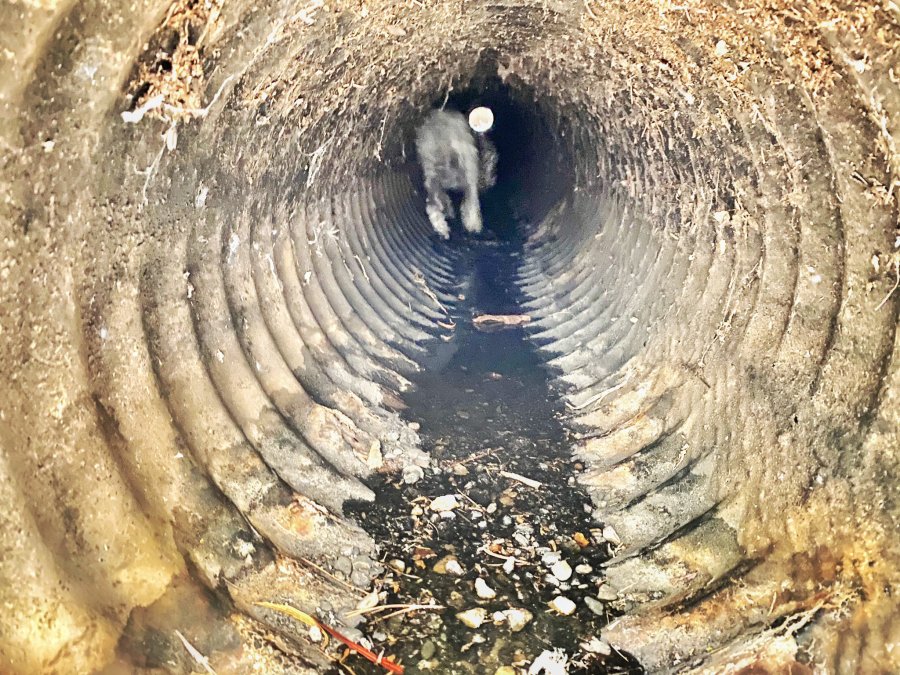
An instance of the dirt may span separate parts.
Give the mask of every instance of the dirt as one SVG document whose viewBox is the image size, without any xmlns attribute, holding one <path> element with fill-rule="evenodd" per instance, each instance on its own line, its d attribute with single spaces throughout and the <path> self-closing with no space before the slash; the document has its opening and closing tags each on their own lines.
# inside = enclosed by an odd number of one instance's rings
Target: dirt
<svg viewBox="0 0 900 675">
<path fill-rule="evenodd" d="M 431 361 L 415 382 L 417 389 L 406 397 L 408 419 L 421 425 L 422 447 L 432 454 L 432 466 L 412 485 L 398 477 L 371 485 L 378 496 L 374 504 L 353 510 L 363 526 L 380 544 L 385 571 L 374 583 L 382 605 L 439 604 L 443 609 L 413 611 L 380 621 L 392 611 L 372 612 L 369 625 L 361 626 L 377 647 L 407 664 L 407 672 L 492 673 L 501 666 L 525 667 L 545 650 L 563 649 L 570 658 L 570 673 L 641 673 L 638 663 L 623 653 L 593 654 L 584 648 L 618 613 L 607 604 L 602 604 L 602 615 L 595 614 L 583 601 L 596 595 L 611 545 L 602 538 L 602 525 L 591 518 L 591 498 L 575 484 L 575 474 L 584 467 L 571 459 L 568 433 L 562 423 L 558 393 L 551 390 L 550 375 L 521 327 L 486 332 L 476 329 L 472 317 L 486 313 L 512 315 L 519 311 L 514 279 L 522 241 L 501 241 L 489 233 L 486 238 L 464 239 L 458 234 L 451 245 L 464 253 L 460 274 L 466 297 L 454 316 L 458 330 L 452 343 L 435 343 Z M 512 608 L 527 608 L 535 616 L 520 632 L 511 632 L 506 622 L 491 622 L 492 614 Z M 488 621 L 478 629 L 467 628 L 455 615 L 478 606 L 487 609 Z M 448 516 L 429 509 L 433 499 L 454 494 L 461 505 Z M 547 605 L 560 594 L 578 605 L 574 615 L 562 616 Z M 574 571 L 570 580 L 560 582 L 550 573 L 553 561 L 564 560 Z M 497 593 L 494 599 L 479 599 L 473 585 L 478 577 Z M 439 571 L 449 555 L 460 564 L 461 575 Z M 382 672 L 358 659 L 346 662 L 358 673 Z M 504 209 L 486 207 L 491 218 L 504 218 Z M 510 555 L 516 561 L 512 573 L 503 567 Z"/>
</svg>

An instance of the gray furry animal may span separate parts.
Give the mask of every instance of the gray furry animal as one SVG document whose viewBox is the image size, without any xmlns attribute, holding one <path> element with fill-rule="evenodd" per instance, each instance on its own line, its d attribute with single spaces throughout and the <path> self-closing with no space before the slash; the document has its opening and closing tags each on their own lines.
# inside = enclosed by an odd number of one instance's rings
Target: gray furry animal
<svg viewBox="0 0 900 675">
<path fill-rule="evenodd" d="M 431 111 L 417 131 L 416 138 L 416 149 L 423 172 L 426 195 L 426 212 L 436 233 L 445 239 L 449 239 L 450 229 L 446 219 L 454 217 L 454 209 L 448 193 L 449 189 L 462 192 L 461 214 L 462 224 L 467 232 L 477 233 L 482 231 L 482 220 L 479 199 L 479 192 L 493 186 L 496 181 L 497 152 L 490 140 L 482 133 L 474 134 L 464 116 L 456 111 L 435 109 Z"/>
</svg>

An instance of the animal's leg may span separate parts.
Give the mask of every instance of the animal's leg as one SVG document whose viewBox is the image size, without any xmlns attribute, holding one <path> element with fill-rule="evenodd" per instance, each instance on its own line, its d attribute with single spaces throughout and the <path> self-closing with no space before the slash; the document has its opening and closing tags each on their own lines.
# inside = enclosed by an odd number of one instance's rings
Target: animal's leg
<svg viewBox="0 0 900 675">
<path fill-rule="evenodd" d="M 437 185 L 437 181 L 433 177 L 428 177 L 425 182 L 426 196 L 426 211 L 433 228 L 438 235 L 445 239 L 449 239 L 450 232 L 445 213 L 445 205 L 449 204 L 452 211 L 452 205 L 446 192 Z"/>
<path fill-rule="evenodd" d="M 482 221 L 478 196 L 477 189 L 473 191 L 467 191 L 461 206 L 463 225 L 467 232 L 474 233 L 480 233 L 482 230 Z"/>
</svg>

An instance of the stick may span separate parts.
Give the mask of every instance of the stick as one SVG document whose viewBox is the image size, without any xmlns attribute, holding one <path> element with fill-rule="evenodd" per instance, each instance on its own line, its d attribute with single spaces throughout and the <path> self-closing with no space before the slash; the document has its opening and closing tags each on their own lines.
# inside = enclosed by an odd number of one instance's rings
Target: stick
<svg viewBox="0 0 900 675">
<path fill-rule="evenodd" d="M 538 489 L 542 487 L 542 483 L 533 479 L 515 473 L 502 470 L 498 474 L 509 479 L 517 481 L 531 488 Z"/>
</svg>

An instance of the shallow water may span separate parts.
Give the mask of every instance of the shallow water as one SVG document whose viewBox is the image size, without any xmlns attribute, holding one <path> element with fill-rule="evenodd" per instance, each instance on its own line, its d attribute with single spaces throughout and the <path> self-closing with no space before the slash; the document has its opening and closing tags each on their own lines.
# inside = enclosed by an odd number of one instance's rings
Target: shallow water
<svg viewBox="0 0 900 675">
<path fill-rule="evenodd" d="M 352 512 L 380 544 L 386 571 L 375 583 L 384 593 L 383 604 L 439 604 L 446 609 L 409 612 L 381 622 L 374 618 L 359 627 L 375 643 L 375 649 L 402 662 L 408 673 L 495 673 L 500 666 L 516 666 L 522 673 L 543 650 L 562 649 L 572 661 L 568 673 L 641 672 L 635 661 L 614 651 L 603 657 L 581 648 L 616 615 L 600 602 L 590 609 L 583 598 L 596 595 L 601 565 L 610 553 L 590 515 L 590 500 L 573 482 L 580 465 L 572 461 L 557 394 L 551 390 L 551 376 L 521 328 L 484 332 L 473 329 L 471 317 L 484 313 L 518 313 L 520 300 L 514 281 L 522 243 L 514 238 L 503 241 L 490 234 L 479 238 L 456 237 L 450 244 L 463 252 L 460 273 L 466 299 L 456 310 L 456 328 L 453 341 L 435 344 L 425 371 L 415 378 L 416 389 L 405 397 L 408 420 L 420 423 L 423 446 L 434 460 L 422 479 L 409 486 L 396 477 L 373 484 L 378 499 Z M 520 632 L 512 632 L 506 622 L 493 623 L 493 612 L 525 607 L 534 617 Z M 455 494 L 461 504 L 449 519 L 427 509 L 434 497 Z M 465 626 L 455 614 L 477 607 L 486 608 L 488 620 L 476 630 Z M 558 557 L 573 569 L 586 564 L 565 583 L 554 579 L 547 564 Z M 561 616 L 547 606 L 556 595 L 563 595 L 576 603 L 574 615 Z M 436 564 L 450 554 L 464 571 L 460 576 L 435 572 Z M 354 656 L 346 662 L 356 674 L 386 672 Z M 497 595 L 491 600 L 478 599 L 473 582 L 480 576 Z M 542 484 L 533 488 L 499 472 L 517 473 Z M 517 560 L 511 573 L 502 566 L 510 554 Z M 403 561 L 403 574 L 390 566 L 390 561 Z M 486 208 L 487 219 L 497 214 Z"/>
</svg>

